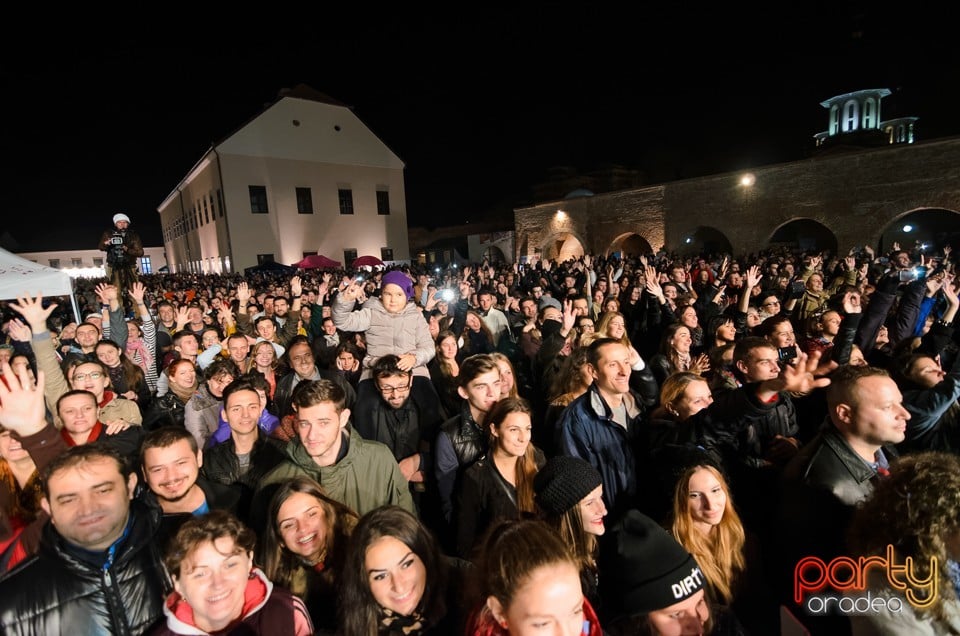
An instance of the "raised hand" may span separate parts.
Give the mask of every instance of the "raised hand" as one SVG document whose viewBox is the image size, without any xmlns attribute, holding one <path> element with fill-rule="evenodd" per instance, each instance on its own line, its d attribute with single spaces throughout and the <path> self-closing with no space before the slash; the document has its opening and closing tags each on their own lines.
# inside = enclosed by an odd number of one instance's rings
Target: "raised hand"
<svg viewBox="0 0 960 636">
<path fill-rule="evenodd" d="M 189 321 L 189 317 L 188 315 L 189 309 L 186 305 L 182 305 L 177 309 L 176 316 L 176 330 L 178 331 L 183 329 Z"/>
<path fill-rule="evenodd" d="M 862 312 L 861 299 L 859 292 L 853 291 L 844 292 L 842 305 L 844 313 L 848 315 L 851 314 L 857 314 Z"/>
<path fill-rule="evenodd" d="M 697 358 L 693 360 L 689 370 L 694 373 L 701 375 L 709 371 L 711 367 L 708 354 L 700 354 Z"/>
<path fill-rule="evenodd" d="M 755 288 L 759 284 L 763 277 L 760 272 L 760 268 L 756 265 L 752 265 L 747 269 L 746 276 L 746 287 L 750 289 Z"/>
<path fill-rule="evenodd" d="M 30 342 L 32 337 L 32 333 L 29 327 L 18 319 L 14 318 L 8 324 L 8 334 L 12 340 L 20 342 Z"/>
<path fill-rule="evenodd" d="M 294 296 L 300 296 L 302 293 L 302 289 L 301 280 L 299 276 L 293 276 L 290 281 L 291 295 Z"/>
<path fill-rule="evenodd" d="M 236 291 L 238 301 L 241 305 L 245 305 L 249 301 L 250 293 L 248 284 L 244 280 L 243 282 L 238 283 Z"/>
<path fill-rule="evenodd" d="M 35 386 L 24 366 L 15 374 L 7 361 L 3 362 L 0 369 L 6 382 L 0 382 L 0 424 L 22 437 L 34 434 L 42 430 L 46 426 L 45 413 L 44 390 L 45 377 L 43 371 L 37 371 Z"/>
<path fill-rule="evenodd" d="M 131 297 L 136 302 L 138 306 L 144 303 L 145 287 L 141 281 L 135 281 L 131 286 L 128 293 Z"/>
<path fill-rule="evenodd" d="M 57 303 L 52 303 L 45 309 L 42 304 L 43 296 L 39 294 L 34 300 L 28 295 L 19 297 L 18 296 L 17 301 L 11 301 L 9 305 L 12 309 L 16 310 L 26 320 L 34 334 L 38 334 L 47 331 L 46 320 L 57 306 Z"/>
<path fill-rule="evenodd" d="M 351 281 L 349 285 L 340 293 L 341 297 L 349 301 L 357 300 L 363 292 L 362 288 L 356 281 Z"/>
<path fill-rule="evenodd" d="M 563 303 L 564 307 L 563 311 L 562 322 L 563 326 L 562 331 L 567 334 L 574 326 L 576 319 L 573 307 L 573 301 L 567 298 Z"/>
</svg>

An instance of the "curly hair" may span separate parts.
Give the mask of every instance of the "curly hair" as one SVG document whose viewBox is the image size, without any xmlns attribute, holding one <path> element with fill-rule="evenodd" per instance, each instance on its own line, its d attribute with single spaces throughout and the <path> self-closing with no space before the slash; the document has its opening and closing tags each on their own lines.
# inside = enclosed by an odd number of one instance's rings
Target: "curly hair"
<svg viewBox="0 0 960 636">
<path fill-rule="evenodd" d="M 951 556 L 947 549 L 947 540 L 960 534 L 960 458 L 952 454 L 936 451 L 927 451 L 904 456 L 890 467 L 890 475 L 878 482 L 872 495 L 856 510 L 849 529 L 849 541 L 855 555 L 886 555 L 887 546 L 893 546 L 899 558 L 912 558 L 914 570 L 921 579 L 931 576 L 932 559 L 939 564 L 937 594 L 928 607 L 915 609 L 918 615 L 931 617 L 936 621 L 948 622 L 945 601 L 956 601 L 957 595 L 944 565 Z"/>
</svg>

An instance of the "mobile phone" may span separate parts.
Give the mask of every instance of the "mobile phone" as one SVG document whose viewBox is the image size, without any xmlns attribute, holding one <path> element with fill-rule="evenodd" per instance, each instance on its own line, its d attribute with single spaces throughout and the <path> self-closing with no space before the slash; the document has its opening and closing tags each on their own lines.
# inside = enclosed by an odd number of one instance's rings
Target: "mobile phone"
<svg viewBox="0 0 960 636">
<path fill-rule="evenodd" d="M 360 275 L 359 275 L 354 278 L 355 283 L 356 282 L 359 283 L 364 281 L 364 276 Z"/>
</svg>

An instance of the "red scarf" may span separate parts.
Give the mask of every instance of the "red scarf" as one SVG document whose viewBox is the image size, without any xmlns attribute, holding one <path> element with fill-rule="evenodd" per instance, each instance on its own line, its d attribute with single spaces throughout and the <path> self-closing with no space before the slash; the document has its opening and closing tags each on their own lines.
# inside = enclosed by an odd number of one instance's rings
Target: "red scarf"
<svg viewBox="0 0 960 636">
<path fill-rule="evenodd" d="M 97 440 L 103 432 L 103 424 L 98 421 L 91 430 L 86 440 L 82 444 L 87 444 Z M 68 447 L 82 445 L 74 441 L 69 432 L 64 428 L 60 430 L 61 435 Z"/>
</svg>

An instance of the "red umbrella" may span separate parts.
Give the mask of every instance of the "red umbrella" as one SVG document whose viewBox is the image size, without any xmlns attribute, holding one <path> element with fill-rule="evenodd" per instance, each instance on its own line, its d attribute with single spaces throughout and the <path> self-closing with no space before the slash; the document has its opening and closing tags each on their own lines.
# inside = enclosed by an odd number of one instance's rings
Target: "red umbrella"
<svg viewBox="0 0 960 636">
<path fill-rule="evenodd" d="M 326 268 L 339 268 L 341 263 L 322 255 L 311 255 L 294 264 L 295 267 L 303 269 Z"/>
<path fill-rule="evenodd" d="M 369 266 L 373 267 L 376 266 L 380 266 L 384 264 L 382 260 L 371 255 L 365 255 L 357 258 L 352 262 L 352 267 Z"/>
</svg>

